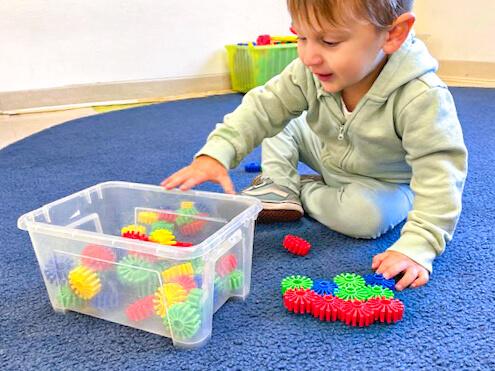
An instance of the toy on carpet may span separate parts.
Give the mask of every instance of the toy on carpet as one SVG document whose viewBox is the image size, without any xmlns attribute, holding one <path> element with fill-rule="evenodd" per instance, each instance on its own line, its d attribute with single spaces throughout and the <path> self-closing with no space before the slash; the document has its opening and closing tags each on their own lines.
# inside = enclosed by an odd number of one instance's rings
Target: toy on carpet
<svg viewBox="0 0 495 371">
<path fill-rule="evenodd" d="M 389 288 L 392 280 L 386 280 L 380 275 L 367 275 L 367 280 L 361 276 L 353 273 L 343 273 L 334 277 L 332 281 L 328 280 L 312 280 L 307 276 L 296 275 L 285 277 L 281 282 L 281 288 L 284 306 L 288 311 L 298 314 L 304 314 L 308 313 L 321 320 L 331 322 L 339 320 L 350 326 L 368 326 L 376 322 L 387 323 L 394 323 L 403 319 L 404 305 L 400 300 L 394 298 L 394 292 Z M 377 284 L 382 281 L 383 285 Z"/>
<path fill-rule="evenodd" d="M 283 244 L 284 248 L 285 248 L 290 252 L 296 255 L 303 256 L 307 255 L 311 247 L 311 244 L 305 240 L 297 236 L 293 235 L 287 235 L 284 237 Z"/>
<path fill-rule="evenodd" d="M 244 170 L 249 173 L 254 173 L 261 172 L 262 170 L 262 168 L 260 164 L 255 162 L 250 162 L 252 163 L 249 163 L 244 166 Z"/>
<path fill-rule="evenodd" d="M 308 277 L 300 275 L 293 275 L 284 278 L 281 283 L 281 287 L 282 295 L 284 295 L 287 290 L 290 289 L 311 289 L 313 286 L 313 280 Z"/>
</svg>

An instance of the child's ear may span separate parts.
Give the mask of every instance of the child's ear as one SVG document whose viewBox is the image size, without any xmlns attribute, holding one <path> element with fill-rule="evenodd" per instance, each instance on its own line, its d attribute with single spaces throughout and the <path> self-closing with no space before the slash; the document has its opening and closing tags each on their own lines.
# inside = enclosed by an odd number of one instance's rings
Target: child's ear
<svg viewBox="0 0 495 371">
<path fill-rule="evenodd" d="M 385 54 L 391 54 L 398 50 L 407 38 L 409 33 L 413 26 L 415 21 L 415 15 L 411 12 L 407 12 L 398 17 L 387 32 L 387 36 L 384 44 L 382 48 Z"/>
</svg>

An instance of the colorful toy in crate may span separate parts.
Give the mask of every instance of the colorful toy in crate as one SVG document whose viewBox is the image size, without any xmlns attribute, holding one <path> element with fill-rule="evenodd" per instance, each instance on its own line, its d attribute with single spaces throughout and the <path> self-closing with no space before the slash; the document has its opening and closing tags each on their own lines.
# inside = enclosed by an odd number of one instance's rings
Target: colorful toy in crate
<svg viewBox="0 0 495 371">
<path fill-rule="evenodd" d="M 154 212 L 146 211 L 142 211 L 138 213 L 137 221 L 141 224 L 146 224 L 150 225 L 157 221 L 158 221 L 158 213 Z"/>
<path fill-rule="evenodd" d="M 271 36 L 267 34 L 262 34 L 264 35 L 259 35 L 256 41 L 256 45 L 261 46 L 269 45 L 273 45 L 289 43 L 296 43 L 298 38 L 296 37 L 298 36 Z"/>
<path fill-rule="evenodd" d="M 93 298 L 101 289 L 101 282 L 99 277 L 96 272 L 93 271 L 89 268 L 82 266 L 77 266 L 69 272 L 68 277 L 68 281 L 71 288 L 76 295 L 83 299 L 87 300 Z"/>
<path fill-rule="evenodd" d="M 386 280 L 382 275 L 374 274 L 363 277 L 353 273 L 342 273 L 330 280 L 313 280 L 306 276 L 296 275 L 285 277 L 281 282 L 281 289 L 283 297 L 283 304 L 288 311 L 298 314 L 311 314 L 322 321 L 335 321 L 339 320 L 351 326 L 368 326 L 376 322 L 387 323 L 394 323 L 403 319 L 404 305 L 400 300 L 394 298 L 394 291 L 389 288 L 396 286 L 394 280 Z"/>
<path fill-rule="evenodd" d="M 276 36 L 262 35 L 257 43 L 242 43 L 226 45 L 228 63 L 229 67 L 232 89 L 244 93 L 256 87 L 264 84 L 269 80 L 278 74 L 297 57 L 297 36 Z"/>
<path fill-rule="evenodd" d="M 136 254 L 131 251 L 119 259 L 110 247 L 89 244 L 83 247 L 79 259 L 62 256 L 47 261 L 44 274 L 48 277 L 56 276 L 50 281 L 54 284 L 60 283 L 56 300 L 63 308 L 77 310 L 93 309 L 102 312 L 121 312 L 132 324 L 157 318 L 176 339 L 185 340 L 193 338 L 201 328 L 203 307 L 205 296 L 202 287 L 202 277 L 203 265 L 200 259 L 195 259 L 182 263 L 171 265 L 154 257 L 154 262 L 146 258 L 146 254 Z M 215 300 L 229 296 L 243 287 L 244 273 L 239 268 L 237 255 L 230 252 L 219 258 L 215 266 L 216 275 L 213 296 Z M 135 226 L 128 226 L 124 228 L 126 232 L 142 232 L 142 229 Z"/>
<path fill-rule="evenodd" d="M 114 248 L 89 243 L 82 248 L 77 258 L 62 256 L 54 257 L 46 263 L 44 270 L 45 276 L 50 283 L 60 285 L 56 301 L 65 309 L 90 309 L 102 312 L 122 311 L 126 318 L 132 323 L 149 320 L 158 319 L 175 338 L 186 340 L 194 337 L 201 327 L 201 317 L 204 294 L 202 287 L 203 264 L 201 258 L 171 265 L 152 252 L 148 253 L 132 250 L 121 256 L 115 253 Z M 206 223 L 207 213 L 197 209 L 193 202 L 183 201 L 178 209 L 161 212 L 141 211 L 136 215 L 136 223 L 122 227 L 121 236 L 132 239 L 180 247 L 194 246 L 190 242 L 176 241 L 174 230 L 185 236 L 194 236 L 202 231 Z M 218 259 L 215 266 L 216 276 L 213 295 L 216 305 L 219 298 L 225 298 L 243 287 L 244 279 L 244 272 L 238 268 L 238 261 L 235 253 L 229 252 Z"/>
<path fill-rule="evenodd" d="M 81 264 L 96 271 L 103 271 L 111 269 L 114 264 L 116 260 L 116 256 L 112 249 L 108 248 L 108 247 L 91 244 L 85 246 L 81 252 Z"/>
</svg>

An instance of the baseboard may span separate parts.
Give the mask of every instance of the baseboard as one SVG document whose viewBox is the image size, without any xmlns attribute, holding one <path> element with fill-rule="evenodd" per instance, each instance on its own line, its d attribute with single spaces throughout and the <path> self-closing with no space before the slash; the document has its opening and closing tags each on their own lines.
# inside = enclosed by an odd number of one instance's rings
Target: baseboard
<svg viewBox="0 0 495 371">
<path fill-rule="evenodd" d="M 107 104 L 124 104 L 167 101 L 182 96 L 187 97 L 204 96 L 206 92 L 210 94 L 232 92 L 229 74 L 219 74 L 185 78 L 118 82 L 78 85 L 36 90 L 5 92 L 0 92 L 0 114 L 14 114 L 50 111 L 61 109 L 79 108 Z"/>
<path fill-rule="evenodd" d="M 231 93 L 231 87 L 229 73 L 215 75 L 170 79 L 118 82 L 68 86 L 47 89 L 7 92 L 0 92 L 0 114 L 16 114 L 88 107 L 97 105 L 126 104 L 164 101 L 218 94 Z M 495 63 L 445 60 L 440 62 L 439 75 L 449 86 L 482 87 L 495 88 Z"/>
<path fill-rule="evenodd" d="M 472 87 L 495 88 L 495 63 L 487 62 L 458 61 L 452 60 L 443 60 L 445 61 L 440 61 L 438 74 L 441 79 L 450 86 Z"/>
</svg>

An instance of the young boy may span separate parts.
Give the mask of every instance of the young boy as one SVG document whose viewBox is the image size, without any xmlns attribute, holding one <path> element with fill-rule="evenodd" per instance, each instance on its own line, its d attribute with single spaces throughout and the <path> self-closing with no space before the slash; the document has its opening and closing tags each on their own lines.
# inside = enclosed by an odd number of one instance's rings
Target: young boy
<svg viewBox="0 0 495 371">
<path fill-rule="evenodd" d="M 435 75 L 437 64 L 411 30 L 415 20 L 412 10 L 412 0 L 288 0 L 288 5 L 298 37 L 298 59 L 263 87 L 254 89 L 246 94 L 241 105 L 232 113 L 225 116 L 224 123 L 217 126 L 191 164 L 163 181 L 162 185 L 168 189 L 178 186 L 184 191 L 204 181 L 218 182 L 228 194 L 235 191 L 226 169 L 235 167 L 254 148 L 262 142 L 262 173 L 243 194 L 261 198 L 264 208 L 259 218 L 266 221 L 283 220 L 298 220 L 304 212 L 335 231 L 358 238 L 376 238 L 407 218 L 399 239 L 389 249 L 373 258 L 371 267 L 388 278 L 403 273 L 395 288 L 418 287 L 428 282 L 434 258 L 443 252 L 446 244 L 452 237 L 461 209 L 461 199 L 467 168 L 467 153 L 452 97 L 444 83 Z M 296 169 L 299 159 L 322 176 L 299 176 Z"/>
</svg>

